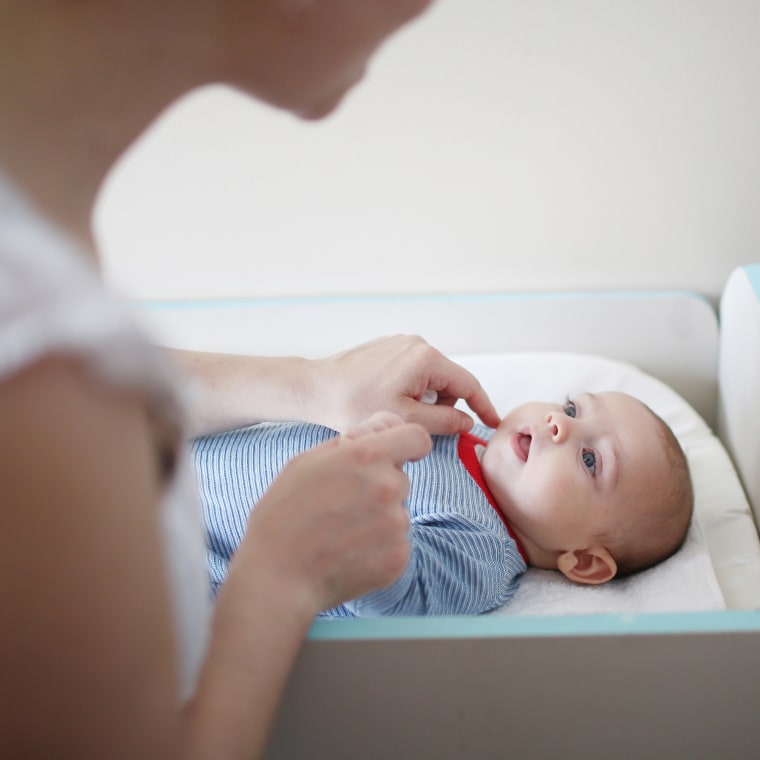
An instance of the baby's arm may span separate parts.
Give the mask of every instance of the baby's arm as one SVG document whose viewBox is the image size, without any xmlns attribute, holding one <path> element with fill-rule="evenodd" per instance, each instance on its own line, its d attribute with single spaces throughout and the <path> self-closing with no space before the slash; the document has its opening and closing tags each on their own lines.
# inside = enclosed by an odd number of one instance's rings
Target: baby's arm
<svg viewBox="0 0 760 760">
<path fill-rule="evenodd" d="M 413 521 L 410 538 L 411 546 L 410 560 L 402 577 L 390 586 L 367 594 L 343 605 L 349 612 L 360 617 L 388 615 L 464 615 L 482 613 L 502 605 L 513 595 L 517 585 L 517 578 L 524 568 L 516 547 L 506 533 L 497 533 L 457 514 L 440 515 Z"/>
</svg>

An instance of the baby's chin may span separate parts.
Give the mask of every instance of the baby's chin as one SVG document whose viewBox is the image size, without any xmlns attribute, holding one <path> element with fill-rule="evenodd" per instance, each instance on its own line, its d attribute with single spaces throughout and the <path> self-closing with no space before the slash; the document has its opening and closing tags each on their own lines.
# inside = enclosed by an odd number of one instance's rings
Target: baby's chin
<svg viewBox="0 0 760 760">
<path fill-rule="evenodd" d="M 502 478 L 499 477 L 500 468 L 499 463 L 494 461 L 489 455 L 488 447 L 481 447 L 482 453 L 476 450 L 476 454 L 479 458 L 481 467 L 482 476 L 486 486 L 496 501 L 499 505 L 501 511 L 505 514 L 505 502 L 510 505 L 512 501 L 509 494 L 502 487 Z"/>
</svg>

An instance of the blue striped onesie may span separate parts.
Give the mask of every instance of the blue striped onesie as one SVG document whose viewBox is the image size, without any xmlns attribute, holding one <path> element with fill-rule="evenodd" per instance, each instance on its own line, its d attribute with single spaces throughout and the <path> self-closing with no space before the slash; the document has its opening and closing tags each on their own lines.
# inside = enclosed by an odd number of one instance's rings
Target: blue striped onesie
<svg viewBox="0 0 760 760">
<path fill-rule="evenodd" d="M 410 538 L 411 556 L 404 574 L 393 584 L 323 612 L 324 617 L 368 617 L 382 615 L 438 615 L 477 614 L 499 607 L 511 598 L 526 567 L 525 559 L 484 483 L 474 447 L 490 435 L 490 429 L 477 425 L 472 434 L 457 436 L 433 436 L 433 451 L 420 461 L 404 465 L 410 481 L 408 504 L 411 522 Z M 304 423 L 268 423 L 202 438 L 193 441 L 192 452 L 207 528 L 207 558 L 213 590 L 217 591 L 224 579 L 230 558 L 244 535 L 250 510 L 289 459 L 337 434 L 331 429 Z"/>
</svg>

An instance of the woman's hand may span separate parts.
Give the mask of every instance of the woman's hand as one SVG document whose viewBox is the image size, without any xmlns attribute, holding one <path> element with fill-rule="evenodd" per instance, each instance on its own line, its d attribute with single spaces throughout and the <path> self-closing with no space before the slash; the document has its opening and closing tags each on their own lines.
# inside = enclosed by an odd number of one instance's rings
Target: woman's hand
<svg viewBox="0 0 760 760">
<path fill-rule="evenodd" d="M 315 403 L 315 412 L 309 415 L 310 420 L 343 431 L 349 429 L 367 416 L 379 410 L 386 410 L 396 413 L 406 421 L 419 423 L 432 434 L 452 434 L 469 430 L 473 424 L 471 416 L 453 407 L 462 398 L 485 424 L 492 427 L 498 426 L 500 419 L 489 397 L 472 374 L 446 357 L 418 336 L 399 335 L 379 339 L 327 358 L 312 363 L 310 393 Z M 426 391 L 434 391 L 438 398 L 432 404 L 422 401 Z"/>
<path fill-rule="evenodd" d="M 341 602 L 391 583 L 401 575 L 408 560 L 408 513 L 404 504 L 409 488 L 408 479 L 402 468 L 406 461 L 420 459 L 431 449 L 430 437 L 420 425 L 404 423 L 397 415 L 381 413 L 344 434 L 297 457 L 289 462 L 252 511 L 246 536 L 229 568 L 232 575 L 235 563 L 252 563 L 245 572 L 263 572 L 286 593 L 297 596 L 316 613 Z"/>
<path fill-rule="evenodd" d="M 487 426 L 496 427 L 500 420 L 492 403 L 475 377 L 417 336 L 398 335 L 378 339 L 326 358 L 313 360 L 297 357 L 265 357 L 180 351 L 171 351 L 175 358 L 196 383 L 191 412 L 191 436 L 240 427 L 262 421 L 297 420 L 325 425 L 340 432 L 348 430 L 377 411 L 393 411 L 406 421 L 420 423 L 430 434 L 452 434 L 469 430 L 473 424 L 472 417 L 453 406 L 462 398 Z M 424 403 L 425 392 L 435 392 L 435 403 Z"/>
<path fill-rule="evenodd" d="M 225 757 L 252 756 L 249 747 L 264 743 L 286 679 L 314 616 L 322 610 L 394 582 L 405 569 L 409 554 L 408 534 L 409 518 L 404 502 L 410 486 L 402 468 L 405 461 L 420 458 L 430 451 L 430 437 L 420 425 L 408 424 L 395 415 L 382 412 L 345 433 L 289 461 L 253 510 L 246 535 L 230 562 L 228 574 L 216 600 L 212 635 L 196 695 L 185 711 L 188 728 L 188 744 L 197 747 L 197 757 L 219 756 L 220 745 Z"/>
</svg>

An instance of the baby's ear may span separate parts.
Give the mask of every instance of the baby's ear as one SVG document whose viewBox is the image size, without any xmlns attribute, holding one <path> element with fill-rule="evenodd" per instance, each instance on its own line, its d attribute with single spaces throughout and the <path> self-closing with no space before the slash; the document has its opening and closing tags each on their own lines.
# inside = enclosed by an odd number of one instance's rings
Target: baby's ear
<svg viewBox="0 0 760 760">
<path fill-rule="evenodd" d="M 604 546 L 596 544 L 584 549 L 565 552 L 557 559 L 557 566 L 560 571 L 571 580 L 578 583 L 596 585 L 604 583 L 613 578 L 617 571 L 617 566 L 613 557 Z"/>
</svg>

